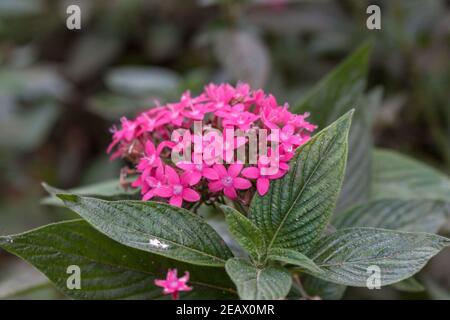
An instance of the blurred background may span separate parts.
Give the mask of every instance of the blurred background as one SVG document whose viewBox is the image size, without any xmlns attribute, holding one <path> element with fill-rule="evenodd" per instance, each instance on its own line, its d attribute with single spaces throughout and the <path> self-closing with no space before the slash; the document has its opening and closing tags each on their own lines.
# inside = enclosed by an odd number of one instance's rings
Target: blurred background
<svg viewBox="0 0 450 320">
<path fill-rule="evenodd" d="M 450 168 L 450 1 L 438 0 L 368 1 L 362 0 L 314 1 L 262 0 L 235 1 L 203 0 L 194 1 L 156 0 L 58 0 L 0 0 L 0 235 L 20 232 L 51 222 L 74 217 L 68 210 L 39 204 L 45 192 L 41 186 L 42 180 L 62 189 L 118 177 L 121 163 L 109 161 L 105 151 L 110 139 L 109 129 L 123 115 L 132 116 L 157 101 L 163 102 L 176 99 L 185 89 L 197 93 L 209 82 L 233 82 L 241 80 L 275 94 L 280 102 L 294 103 L 314 84 L 365 40 L 372 38 L 375 45 L 370 64 L 369 88 L 382 85 L 385 97 L 376 112 L 375 145 L 395 149 L 415 157 L 448 174 Z M 24 298 L 63 298 L 47 284 L 42 275 L 12 256 L 0 250 L 0 298 L 11 294 Z M 404 293 L 390 289 L 376 290 L 351 289 L 347 291 L 345 298 L 421 298 L 450 299 L 450 253 L 448 249 L 429 263 L 428 291 L 419 293 Z M 368 30 L 366 26 L 368 4 L 379 4 L 382 13 L 381 30 Z M 75 4 L 81 8 L 81 30 L 67 30 L 67 6 Z"/>
</svg>

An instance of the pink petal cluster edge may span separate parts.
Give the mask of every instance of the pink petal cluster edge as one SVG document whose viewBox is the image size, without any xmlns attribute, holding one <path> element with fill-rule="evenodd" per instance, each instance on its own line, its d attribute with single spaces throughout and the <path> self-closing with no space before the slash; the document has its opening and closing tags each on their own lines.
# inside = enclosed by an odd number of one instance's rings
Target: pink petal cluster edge
<svg viewBox="0 0 450 320">
<path fill-rule="evenodd" d="M 113 139 L 106 152 L 112 153 L 111 159 L 120 157 L 125 159 L 133 166 L 132 171 L 138 174 L 137 180 L 132 183 L 132 187 L 141 189 L 142 199 L 166 201 L 172 205 L 180 207 L 185 203 L 214 201 L 222 195 L 232 200 L 248 201 L 256 190 L 261 195 L 267 193 L 272 180 L 281 178 L 289 169 L 289 160 L 294 156 L 295 150 L 309 140 L 311 134 L 317 127 L 306 120 L 309 114 L 296 115 L 289 112 L 287 104 L 279 105 L 273 95 L 267 94 L 261 89 L 251 90 L 248 84 L 240 83 L 235 87 L 229 84 L 208 84 L 200 95 L 193 97 L 188 90 L 182 95 L 180 101 L 156 106 L 142 113 L 133 120 L 121 117 L 121 127 L 112 129 Z M 171 135 L 174 130 L 183 129 L 192 131 L 194 121 L 202 121 L 204 126 L 224 131 L 229 128 L 239 129 L 244 131 L 252 129 L 267 129 L 269 142 L 275 140 L 274 130 L 278 131 L 278 161 L 279 165 L 278 173 L 273 174 L 264 173 L 271 160 L 270 149 L 267 155 L 258 156 L 257 164 L 241 163 L 222 164 L 205 159 L 200 163 L 172 163 L 170 154 L 179 144 L 171 140 Z M 233 150 L 246 144 L 247 140 L 235 139 L 233 145 L 227 147 Z M 212 142 L 201 136 L 201 143 L 205 146 Z M 193 150 L 192 157 L 196 156 Z"/>
</svg>

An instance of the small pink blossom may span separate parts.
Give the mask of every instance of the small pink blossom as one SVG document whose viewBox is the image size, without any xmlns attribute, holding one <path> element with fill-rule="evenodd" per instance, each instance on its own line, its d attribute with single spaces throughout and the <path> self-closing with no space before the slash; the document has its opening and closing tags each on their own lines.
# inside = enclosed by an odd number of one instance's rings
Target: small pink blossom
<svg viewBox="0 0 450 320">
<path fill-rule="evenodd" d="M 237 112 L 233 113 L 230 113 L 223 117 L 223 125 L 225 128 L 228 127 L 236 127 L 244 131 L 249 129 L 256 120 L 259 119 L 259 116 L 249 112 Z"/>
<path fill-rule="evenodd" d="M 270 141 L 274 141 L 280 143 L 281 147 L 287 152 L 293 152 L 295 148 L 303 144 L 303 139 L 300 135 L 295 133 L 295 127 L 289 124 L 282 127 L 277 136 L 276 136 L 272 133 L 269 135 L 268 140 Z"/>
<path fill-rule="evenodd" d="M 135 137 L 137 128 L 138 128 L 137 124 L 133 121 L 128 120 L 126 117 L 121 117 L 121 122 L 122 128 L 118 129 L 114 127 L 112 130 L 113 134 L 113 139 L 112 143 L 108 146 L 107 152 L 110 153 L 115 146 L 120 142 L 131 142 Z"/>
<path fill-rule="evenodd" d="M 142 200 L 146 201 L 151 199 L 155 196 L 159 189 L 160 188 L 165 184 L 166 178 L 164 174 L 164 166 L 161 165 L 161 166 L 156 169 L 154 176 L 149 176 L 147 177 L 142 185 L 142 189 L 141 191 L 143 195 L 143 196 Z"/>
<path fill-rule="evenodd" d="M 256 185 L 258 193 L 262 196 L 266 194 L 269 189 L 270 185 L 270 180 L 278 179 L 282 177 L 286 172 L 289 166 L 285 163 L 279 162 L 279 167 L 277 172 L 267 176 L 266 172 L 270 165 L 271 161 L 267 156 L 262 156 L 258 162 L 258 166 L 251 166 L 243 169 L 241 175 L 249 179 L 256 180 Z"/>
<path fill-rule="evenodd" d="M 180 278 L 177 277 L 177 269 L 169 269 L 166 276 L 165 280 L 156 279 L 154 282 L 157 286 L 164 288 L 163 291 L 164 294 L 171 294 L 173 300 L 179 300 L 179 292 L 190 291 L 194 288 L 187 286 L 187 281 L 188 283 L 190 277 L 189 272 L 185 272 L 184 276 Z"/>
<path fill-rule="evenodd" d="M 204 162 L 198 164 L 189 162 L 178 162 L 177 166 L 185 171 L 186 176 L 188 180 L 191 185 L 196 185 L 200 181 L 202 177 L 212 180 L 217 180 L 219 177 L 216 171 L 210 167 Z"/>
<path fill-rule="evenodd" d="M 213 166 L 219 177 L 218 179 L 213 179 L 208 185 L 209 189 L 213 192 L 217 192 L 223 190 L 224 194 L 229 198 L 233 200 L 237 198 L 237 194 L 236 190 L 245 190 L 251 188 L 251 182 L 243 178 L 238 177 L 243 167 L 243 164 L 231 164 L 227 170 L 222 164 L 217 164 Z"/>
<path fill-rule="evenodd" d="M 169 203 L 174 206 L 181 207 L 183 200 L 189 202 L 196 202 L 200 200 L 200 196 L 198 192 L 191 188 L 189 188 L 196 183 L 192 183 L 191 177 L 187 172 L 180 177 L 176 171 L 171 167 L 167 165 L 165 168 L 165 172 L 167 179 L 168 185 L 162 186 L 154 191 L 155 195 L 164 198 L 170 198 Z"/>
<path fill-rule="evenodd" d="M 161 160 L 159 156 L 161 151 L 161 148 L 156 149 L 155 146 L 151 140 L 148 140 L 145 145 L 145 152 L 138 165 L 137 164 L 137 169 L 145 175 L 149 175 L 151 170 L 154 168 L 161 166 Z"/>
</svg>

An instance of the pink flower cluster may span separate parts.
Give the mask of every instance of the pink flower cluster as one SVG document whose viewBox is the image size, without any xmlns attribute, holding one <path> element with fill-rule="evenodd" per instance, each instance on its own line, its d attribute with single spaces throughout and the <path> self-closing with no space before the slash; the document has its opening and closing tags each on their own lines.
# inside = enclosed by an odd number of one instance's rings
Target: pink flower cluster
<svg viewBox="0 0 450 320">
<path fill-rule="evenodd" d="M 281 178 L 289 169 L 288 163 L 297 148 L 308 141 L 316 126 L 306 121 L 308 114 L 296 115 L 288 111 L 288 104 L 278 105 L 275 97 L 260 90 L 251 90 L 247 84 L 239 84 L 235 87 L 228 84 L 208 84 L 200 95 L 193 98 L 189 92 L 184 93 L 179 102 L 159 105 L 140 114 L 135 120 L 121 119 L 121 129 L 113 128 L 113 140 L 108 149 L 108 153 L 112 152 L 112 158 L 123 157 L 133 165 L 139 177 L 131 186 L 141 188 L 143 200 L 156 199 L 164 199 L 174 206 L 182 206 L 184 202 L 204 202 L 216 199 L 223 195 L 234 201 L 246 193 L 254 194 L 251 190 L 255 188 L 261 196 L 268 191 L 271 180 Z M 266 129 L 268 142 L 278 140 L 277 162 L 278 172 L 269 174 L 267 169 L 273 160 L 269 149 L 266 155 L 259 155 L 255 164 L 233 161 L 226 163 L 217 160 L 226 159 L 225 155 L 216 155 L 212 158 L 203 158 L 199 161 L 173 163 L 171 155 L 183 142 L 183 136 L 177 141 L 172 141 L 172 132 L 178 129 L 183 129 L 192 133 L 194 140 L 200 138 L 193 133 L 194 121 L 201 121 L 204 126 L 220 130 L 225 133 L 226 129 L 239 129 L 245 131 L 256 129 Z M 245 147 L 248 142 L 246 138 L 240 137 L 223 144 L 227 151 Z M 206 148 L 212 139 L 202 135 L 200 144 Z M 199 157 L 195 147 L 191 157 Z"/>
</svg>

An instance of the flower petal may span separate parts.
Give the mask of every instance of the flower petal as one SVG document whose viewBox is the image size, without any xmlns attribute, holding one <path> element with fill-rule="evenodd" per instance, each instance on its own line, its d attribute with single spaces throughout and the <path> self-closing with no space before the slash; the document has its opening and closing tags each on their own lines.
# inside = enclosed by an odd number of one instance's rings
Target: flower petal
<svg viewBox="0 0 450 320">
<path fill-rule="evenodd" d="M 178 195 L 175 195 L 171 197 L 169 203 L 170 204 L 177 207 L 181 207 L 183 199 L 182 196 Z"/>
<path fill-rule="evenodd" d="M 194 166 L 192 163 L 188 162 L 181 161 L 176 164 L 177 167 L 184 170 L 185 171 L 192 171 Z"/>
<path fill-rule="evenodd" d="M 266 194 L 269 188 L 270 184 L 269 179 L 265 178 L 259 178 L 257 181 L 257 190 L 259 194 L 260 195 L 262 196 Z"/>
<path fill-rule="evenodd" d="M 155 153 L 156 151 L 155 147 L 152 141 L 150 140 L 149 139 L 146 143 L 145 147 L 145 151 L 147 155 L 151 155 Z"/>
<path fill-rule="evenodd" d="M 258 168 L 256 167 L 247 167 L 242 170 L 242 176 L 243 176 L 250 179 L 255 179 L 259 178 L 260 174 L 260 172 Z"/>
<path fill-rule="evenodd" d="M 212 181 L 214 182 L 210 182 L 208 185 L 209 190 L 213 192 L 217 192 L 223 189 L 223 185 L 221 181 Z"/>
<path fill-rule="evenodd" d="M 233 179 L 233 187 L 236 189 L 240 190 L 244 190 L 249 189 L 252 185 L 250 181 L 243 178 L 237 177 Z"/>
<path fill-rule="evenodd" d="M 190 188 L 185 188 L 182 195 L 183 199 L 189 202 L 195 202 L 200 200 L 200 195 L 194 190 Z"/>
<path fill-rule="evenodd" d="M 219 175 L 218 174 L 214 169 L 210 168 L 204 168 L 202 172 L 203 176 L 210 180 L 217 180 L 219 179 Z"/>
<path fill-rule="evenodd" d="M 172 196 L 173 194 L 173 190 L 171 187 L 167 186 L 162 186 L 158 188 L 156 188 L 153 190 L 155 194 L 156 195 L 160 197 L 167 198 Z"/>
<path fill-rule="evenodd" d="M 154 197 L 155 194 L 153 190 L 148 191 L 143 197 L 142 200 L 145 201 L 146 201 Z"/>
<path fill-rule="evenodd" d="M 237 194 L 235 189 L 232 187 L 225 187 L 224 189 L 224 193 L 229 199 L 233 200 L 237 198 Z"/>
<path fill-rule="evenodd" d="M 165 173 L 167 177 L 169 183 L 173 185 L 174 184 L 180 184 L 180 180 L 178 175 L 177 173 L 172 167 L 167 165 L 165 168 Z"/>
<path fill-rule="evenodd" d="M 243 164 L 239 163 L 235 163 L 237 164 L 231 164 L 228 169 L 228 174 L 233 178 L 238 176 L 241 171 L 243 167 Z"/>
<path fill-rule="evenodd" d="M 182 185 L 187 185 L 192 186 L 197 184 L 200 180 L 202 176 L 201 173 L 194 171 L 192 172 L 185 172 L 181 177 L 181 181 Z"/>
<path fill-rule="evenodd" d="M 215 164 L 213 167 L 214 170 L 218 173 L 219 177 L 222 177 L 227 175 L 227 171 L 225 167 L 221 164 Z"/>
</svg>

